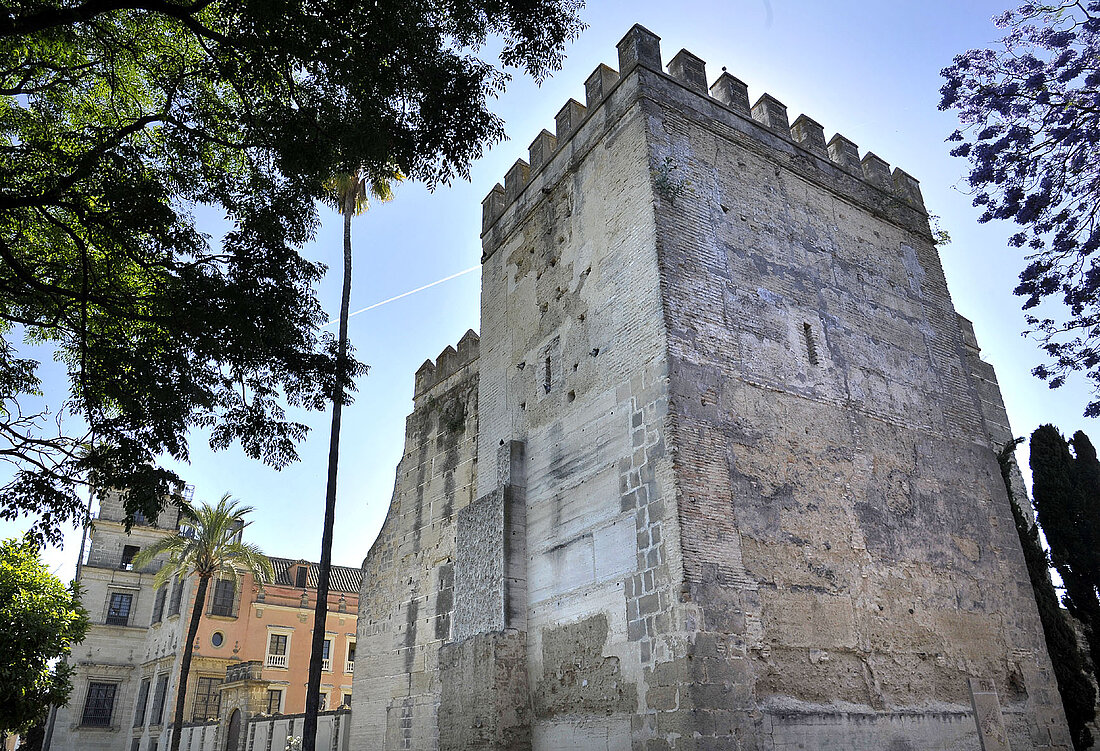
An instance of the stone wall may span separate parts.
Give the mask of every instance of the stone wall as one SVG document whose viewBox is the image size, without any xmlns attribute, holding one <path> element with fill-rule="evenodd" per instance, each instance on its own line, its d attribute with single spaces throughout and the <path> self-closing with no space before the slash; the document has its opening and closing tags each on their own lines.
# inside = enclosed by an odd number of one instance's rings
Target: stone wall
<svg viewBox="0 0 1100 751">
<path fill-rule="evenodd" d="M 993 376 L 953 309 L 916 180 L 838 134 L 826 143 L 822 126 L 802 115 L 789 126 L 785 106 L 766 93 L 751 107 L 746 86 L 727 72 L 708 88 L 704 61 L 681 50 L 663 71 L 658 37 L 636 25 L 619 44 L 619 72 L 602 64 L 586 82 L 586 104 L 570 101 L 483 203 L 482 339 L 475 372 L 461 357 L 421 368 L 390 516 L 365 564 L 354 743 L 380 748 L 611 749 L 863 749 L 1068 748 L 1069 740 L 992 443 L 1010 434 Z M 439 437 L 437 412 L 476 381 L 478 410 L 451 455 Z M 464 500 L 451 499 L 438 477 L 477 465 L 453 483 Z"/>
<path fill-rule="evenodd" d="M 241 751 L 286 751 L 289 738 L 301 739 L 304 722 L 304 714 L 281 716 L 255 717 L 245 722 L 241 732 Z M 351 713 L 344 709 L 319 712 L 315 742 L 317 751 L 347 751 L 351 748 L 370 748 L 351 744 Z M 207 747 L 188 749 L 186 734 L 181 740 L 181 751 L 220 751 L 220 747 L 214 748 Z"/>
<path fill-rule="evenodd" d="M 904 178 L 870 153 L 859 164 L 829 156 L 820 126 L 800 117 L 801 130 L 787 129 L 785 107 L 766 94 L 749 112 L 719 105 L 672 64 L 674 79 L 645 70 L 650 163 L 691 187 L 674 195 L 655 181 L 658 245 L 669 347 L 669 436 L 675 459 L 685 592 L 669 616 L 692 635 L 684 652 L 656 665 L 648 678 L 661 746 L 680 748 L 686 738 L 745 747 L 952 748 L 978 736 L 972 712 L 1003 719 L 1005 734 L 1016 748 L 1064 747 L 1068 740 L 1006 495 L 990 442 L 1007 428 L 986 423 L 987 404 L 1001 405 L 992 374 L 977 383 L 920 200 Z"/>
<path fill-rule="evenodd" d="M 638 76 L 619 79 L 614 70 L 602 65 L 591 77 L 585 105 L 570 101 L 558 116 L 552 145 L 545 133 L 531 146 L 531 171 L 524 177 L 521 162 L 505 178 L 503 209 L 487 200 L 483 268 L 479 495 L 496 486 L 500 467 L 486 460 L 502 442 L 523 442 L 526 455 L 526 642 L 532 742 L 535 748 L 623 748 L 635 734 L 645 737 L 637 710 L 644 669 L 655 657 L 650 635 L 670 625 L 662 611 L 679 591 L 674 548 L 666 545 L 675 526 L 671 461 L 665 442 L 667 364 L 643 95 Z"/>
<path fill-rule="evenodd" d="M 352 747 L 376 749 L 428 749 L 438 747 L 439 647 L 450 638 L 454 595 L 455 516 L 472 502 L 477 465 L 478 397 L 478 336 L 470 331 L 455 349 L 449 346 L 434 362 L 428 361 L 417 371 L 414 411 L 407 420 L 405 452 L 397 470 L 395 490 L 386 521 L 364 564 L 357 643 L 357 668 L 352 688 L 356 710 L 351 730 Z"/>
</svg>

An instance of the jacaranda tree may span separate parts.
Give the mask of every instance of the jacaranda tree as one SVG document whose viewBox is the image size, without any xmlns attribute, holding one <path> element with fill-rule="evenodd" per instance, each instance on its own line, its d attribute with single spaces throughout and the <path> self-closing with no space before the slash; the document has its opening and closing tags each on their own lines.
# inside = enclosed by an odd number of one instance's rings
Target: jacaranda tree
<svg viewBox="0 0 1100 751">
<path fill-rule="evenodd" d="M 1069 375 L 1080 370 L 1092 381 L 1094 393 L 1100 395 L 1100 269 L 1096 254 L 1100 242 L 1100 0 L 1052 2 L 1028 2 L 995 18 L 995 23 L 1008 32 L 994 49 L 972 49 L 958 56 L 942 73 L 946 80 L 942 88 L 941 109 L 955 109 L 963 126 L 948 139 L 958 143 L 951 154 L 969 159 L 972 167 L 968 178 L 976 205 L 985 208 L 980 220 L 1004 219 L 1021 226 L 1010 239 L 1011 246 L 1028 248 L 1028 261 L 1015 292 L 1023 297 L 1030 332 L 1037 336 L 1050 359 L 1032 371 L 1054 388 L 1061 386 Z M 1085 415 L 1100 416 L 1100 397 L 1087 404 Z M 1058 304 L 1038 309 L 1049 298 Z"/>
</svg>

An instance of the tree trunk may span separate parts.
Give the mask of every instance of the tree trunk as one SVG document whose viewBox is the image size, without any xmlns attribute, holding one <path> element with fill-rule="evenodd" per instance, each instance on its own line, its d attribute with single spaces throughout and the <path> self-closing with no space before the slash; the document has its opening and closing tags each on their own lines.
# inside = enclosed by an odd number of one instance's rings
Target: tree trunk
<svg viewBox="0 0 1100 751">
<path fill-rule="evenodd" d="M 302 751 L 315 751 L 323 648 L 327 622 L 329 579 L 337 486 L 342 407 L 345 388 L 344 375 L 346 369 L 352 264 L 351 221 L 354 210 L 354 191 L 349 191 L 350 196 L 344 208 L 344 267 L 339 324 L 337 370 L 334 390 L 327 477 L 325 512 L 318 580 L 302 742 Z"/>
<path fill-rule="evenodd" d="M 171 739 L 170 751 L 178 751 L 179 747 L 183 720 L 186 689 L 193 653 L 193 647 L 201 618 L 210 576 L 200 574 L 198 587 L 185 642 L 177 689 L 176 704 L 174 719 L 174 726 Z"/>
</svg>

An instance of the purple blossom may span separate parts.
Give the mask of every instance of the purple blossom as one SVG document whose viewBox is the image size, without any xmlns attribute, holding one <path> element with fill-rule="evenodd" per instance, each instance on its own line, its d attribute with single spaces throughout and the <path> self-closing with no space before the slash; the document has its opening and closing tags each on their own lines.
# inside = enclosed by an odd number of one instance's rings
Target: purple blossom
<svg viewBox="0 0 1100 751">
<path fill-rule="evenodd" d="M 1092 383 L 1096 397 L 1085 412 L 1100 415 L 1100 326 L 1100 271 L 1090 256 L 1100 250 L 1100 216 L 1093 216 L 1100 199 L 1100 0 L 1027 2 L 993 19 L 1006 32 L 996 49 L 973 49 L 957 56 L 943 72 L 940 108 L 956 110 L 962 127 L 946 139 L 955 143 L 950 153 L 970 162 L 969 182 L 975 193 L 973 203 L 986 209 L 978 221 L 1010 220 L 1022 228 L 1008 240 L 1011 248 L 1029 247 L 1033 252 L 1014 292 L 1024 298 L 1024 310 L 1035 308 L 1049 297 L 1060 298 L 1070 313 L 1061 320 L 1028 318 L 1029 331 L 1051 358 L 1032 372 L 1057 388 L 1076 370 L 1085 373 Z"/>
</svg>

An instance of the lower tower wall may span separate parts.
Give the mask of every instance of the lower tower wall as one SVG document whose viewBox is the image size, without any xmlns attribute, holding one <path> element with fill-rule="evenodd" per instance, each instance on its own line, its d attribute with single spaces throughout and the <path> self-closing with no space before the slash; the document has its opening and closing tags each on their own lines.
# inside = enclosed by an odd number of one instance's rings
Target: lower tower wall
<svg viewBox="0 0 1100 751">
<path fill-rule="evenodd" d="M 659 748 L 703 745 L 744 748 L 948 749 L 977 747 L 976 709 L 990 725 L 983 748 L 998 748 L 996 736 L 1015 748 L 1066 748 L 1064 724 L 1004 485 L 990 441 L 1006 427 L 985 422 L 982 386 L 971 378 L 971 353 L 951 301 L 924 213 L 870 186 L 845 187 L 848 175 L 824 159 L 807 160 L 776 136 L 774 147 L 725 128 L 709 111 L 690 105 L 700 98 L 663 77 L 653 76 L 648 123 L 652 163 L 671 163 L 693 186 L 672 201 L 657 192 L 657 238 L 669 349 L 669 442 L 674 458 L 684 569 L 684 589 L 677 626 L 692 635 L 690 647 L 667 667 L 656 665 L 675 697 L 646 709 L 669 717 Z"/>
<path fill-rule="evenodd" d="M 439 747 L 440 647 L 451 638 L 451 623 L 454 607 L 455 518 L 473 499 L 477 466 L 477 336 L 470 331 L 461 341 L 457 352 L 449 346 L 434 364 L 428 362 L 418 371 L 413 413 L 407 418 L 405 451 L 397 470 L 395 489 L 386 521 L 365 561 L 357 639 L 357 668 L 353 684 L 354 709 L 349 740 L 351 749 L 435 749 Z"/>
</svg>

